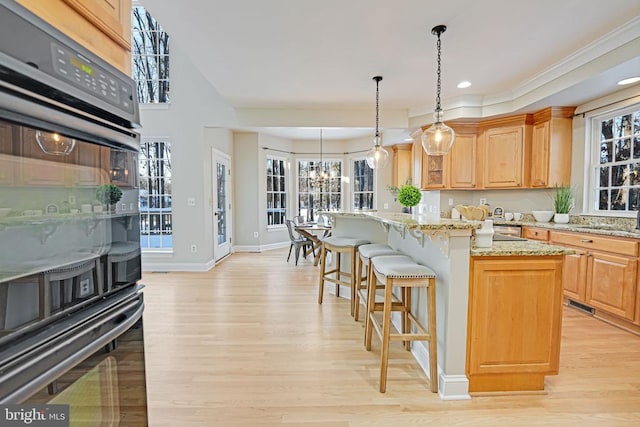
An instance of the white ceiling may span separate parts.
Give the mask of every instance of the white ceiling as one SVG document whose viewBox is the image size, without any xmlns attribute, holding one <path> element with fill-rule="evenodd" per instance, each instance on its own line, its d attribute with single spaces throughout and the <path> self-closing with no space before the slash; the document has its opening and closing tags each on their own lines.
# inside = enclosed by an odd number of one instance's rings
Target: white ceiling
<svg viewBox="0 0 640 427">
<path fill-rule="evenodd" d="M 235 109 L 342 110 L 372 109 L 375 103 L 374 74 L 385 77 L 380 84 L 380 115 L 384 116 L 385 109 L 406 110 L 407 123 L 426 124 L 434 108 L 436 71 L 436 37 L 429 32 L 434 25 L 443 24 L 449 28 L 442 36 L 442 107 L 451 114 L 483 116 L 518 111 L 531 111 L 549 105 L 579 105 L 620 89 L 615 83 L 621 78 L 640 74 L 640 0 L 317 0 L 192 0 L 185 2 L 170 0 L 141 0 L 170 34 L 172 42 L 179 46 L 217 90 Z M 276 134 L 317 139 L 317 129 L 280 127 L 269 130 Z M 472 81 L 472 87 L 460 90 L 455 86 L 462 80 Z"/>
</svg>

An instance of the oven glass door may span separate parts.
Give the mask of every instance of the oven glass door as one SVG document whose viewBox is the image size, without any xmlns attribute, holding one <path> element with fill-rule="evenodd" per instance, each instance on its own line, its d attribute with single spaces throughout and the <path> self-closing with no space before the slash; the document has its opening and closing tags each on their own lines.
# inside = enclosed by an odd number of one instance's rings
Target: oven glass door
<svg viewBox="0 0 640 427">
<path fill-rule="evenodd" d="M 0 337 L 58 315 L 62 316 L 78 304 L 101 298 L 106 294 L 135 283 L 141 277 L 139 231 L 137 153 L 131 149 L 101 145 L 50 130 L 0 119 Z"/>
</svg>

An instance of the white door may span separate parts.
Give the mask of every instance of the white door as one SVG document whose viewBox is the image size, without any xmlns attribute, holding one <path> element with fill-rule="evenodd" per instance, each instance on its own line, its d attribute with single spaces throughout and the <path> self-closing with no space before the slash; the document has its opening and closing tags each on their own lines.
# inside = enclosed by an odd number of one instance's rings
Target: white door
<svg viewBox="0 0 640 427">
<path fill-rule="evenodd" d="M 232 233 L 231 220 L 230 173 L 230 157 L 216 150 L 213 150 L 212 154 L 213 174 L 213 218 L 214 258 L 216 262 L 230 253 L 231 249 L 231 237 Z"/>
</svg>

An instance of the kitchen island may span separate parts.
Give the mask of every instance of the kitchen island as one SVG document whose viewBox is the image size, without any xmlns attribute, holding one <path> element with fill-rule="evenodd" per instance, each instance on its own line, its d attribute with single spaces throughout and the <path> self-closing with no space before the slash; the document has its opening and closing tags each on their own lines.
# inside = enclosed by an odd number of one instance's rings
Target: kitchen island
<svg viewBox="0 0 640 427">
<path fill-rule="evenodd" d="M 527 241 L 495 242 L 492 248 L 474 248 L 473 231 L 481 226 L 479 222 L 441 219 L 434 221 L 419 215 L 374 213 L 332 213 L 333 236 L 363 238 L 375 243 L 385 243 L 413 258 L 416 262 L 430 267 L 437 275 L 436 298 L 439 374 L 439 396 L 445 400 L 470 399 L 470 392 L 487 392 L 544 389 L 544 375 L 557 374 L 562 310 L 562 270 L 565 254 L 570 253 L 566 248 Z M 421 342 L 413 342 L 412 353 L 428 376 L 428 348 Z M 426 321 L 425 295 L 417 291 L 412 308 L 422 322 Z M 394 323 L 399 325 L 399 314 Z"/>
</svg>

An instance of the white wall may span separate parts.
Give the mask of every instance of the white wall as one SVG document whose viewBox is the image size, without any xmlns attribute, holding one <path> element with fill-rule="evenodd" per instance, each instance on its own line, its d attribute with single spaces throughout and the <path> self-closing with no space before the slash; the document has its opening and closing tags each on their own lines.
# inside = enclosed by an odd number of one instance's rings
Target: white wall
<svg viewBox="0 0 640 427">
<path fill-rule="evenodd" d="M 231 154 L 231 137 L 228 131 L 204 128 L 219 126 L 225 128 L 234 126 L 236 120 L 234 111 L 196 69 L 180 48 L 178 39 L 172 38 L 171 85 L 171 103 L 167 105 L 141 106 L 142 137 L 165 137 L 170 140 L 172 151 L 173 231 L 174 229 L 173 252 L 160 254 L 148 253 L 143 254 L 143 269 L 155 271 L 174 270 L 206 270 L 212 265 L 211 214 L 211 146 Z M 187 207 L 187 200 L 190 196 L 196 199 L 196 207 Z M 199 251 L 192 254 L 189 247 L 195 243 Z"/>
</svg>

